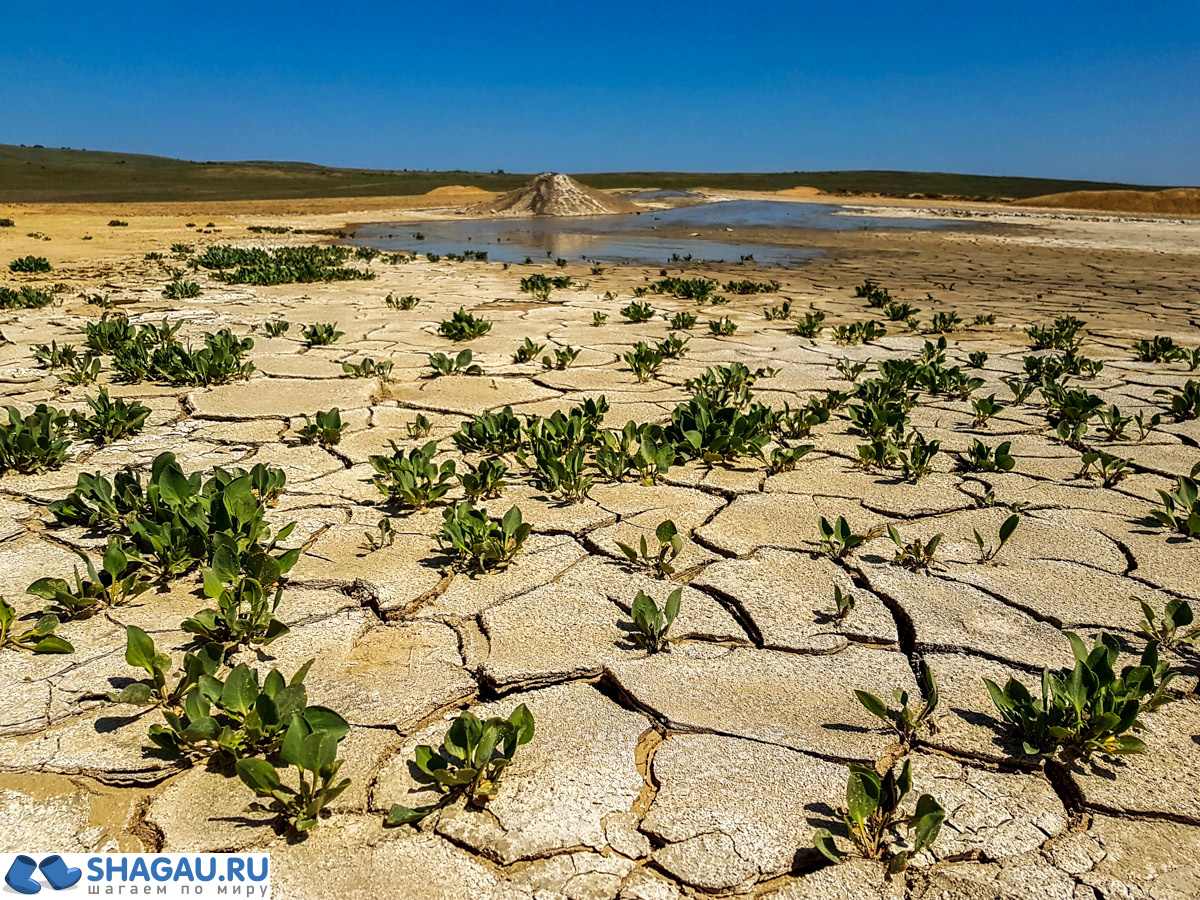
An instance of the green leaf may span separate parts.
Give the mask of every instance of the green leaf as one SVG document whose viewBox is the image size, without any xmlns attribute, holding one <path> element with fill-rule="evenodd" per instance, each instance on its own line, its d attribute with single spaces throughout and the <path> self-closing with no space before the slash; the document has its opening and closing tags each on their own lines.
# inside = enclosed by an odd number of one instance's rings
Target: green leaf
<svg viewBox="0 0 1200 900">
<path fill-rule="evenodd" d="M 1002 525 L 999 532 L 999 537 L 1000 545 L 1003 546 L 1013 534 L 1020 522 L 1020 517 L 1015 514 L 1009 517 Z"/>
<path fill-rule="evenodd" d="M 256 758 L 245 758 L 237 760 L 236 770 L 240 780 L 258 795 L 269 795 L 280 788 L 281 784 L 278 774 L 272 765 L 264 760 Z"/>
<path fill-rule="evenodd" d="M 153 641 L 142 629 L 135 626 L 127 626 L 127 647 L 125 655 L 126 662 L 130 665 L 144 670 L 151 674 L 154 674 L 155 649 Z"/>
<path fill-rule="evenodd" d="M 385 819 L 384 826 L 395 826 L 405 824 L 413 824 L 420 821 L 432 812 L 434 808 L 428 808 L 420 810 L 415 810 L 399 804 L 394 804 L 390 809 Z"/>
<path fill-rule="evenodd" d="M 838 848 L 831 833 L 828 829 L 822 828 L 816 831 L 813 836 L 813 843 L 815 848 L 827 859 L 836 864 L 846 858 L 847 854 Z"/>
<path fill-rule="evenodd" d="M 890 720 L 886 704 L 879 698 L 871 693 L 855 689 L 854 693 L 864 707 L 875 716 L 890 724 Z"/>
<path fill-rule="evenodd" d="M 224 709 L 242 716 L 250 710 L 259 694 L 256 674 L 245 664 L 240 664 L 232 670 L 225 682 L 221 696 L 220 704 Z"/>
<path fill-rule="evenodd" d="M 945 811 L 937 801 L 929 794 L 922 794 L 917 801 L 914 817 L 915 822 L 913 844 L 913 851 L 917 852 L 932 845 L 938 835 L 945 817 Z"/>
<path fill-rule="evenodd" d="M 48 635 L 41 638 L 33 648 L 32 652 L 36 654 L 62 654 L 75 652 L 73 645 L 64 639 L 54 635 Z"/>
</svg>

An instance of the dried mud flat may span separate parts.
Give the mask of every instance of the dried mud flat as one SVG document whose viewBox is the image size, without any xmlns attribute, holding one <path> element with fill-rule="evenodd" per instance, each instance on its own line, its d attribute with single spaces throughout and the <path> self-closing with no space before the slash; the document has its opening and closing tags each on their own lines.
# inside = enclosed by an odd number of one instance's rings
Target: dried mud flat
<svg viewBox="0 0 1200 900">
<path fill-rule="evenodd" d="M 44 474 L 0 478 L 0 592 L 24 614 L 36 608 L 24 589 L 42 575 L 68 577 L 79 549 L 94 553 L 104 540 L 79 528 L 56 527 L 45 505 L 68 494 L 80 473 L 113 473 L 171 450 L 189 472 L 263 462 L 284 469 L 288 486 L 269 516 L 274 526 L 293 521 L 308 550 L 290 574 L 279 614 L 292 633 L 241 660 L 289 673 L 310 657 L 309 700 L 337 709 L 352 725 L 340 752 L 352 784 L 304 841 L 243 810 L 252 796 L 230 772 L 153 753 L 146 730 L 161 717 L 103 699 L 133 673 L 124 663 L 124 626 L 139 625 L 178 661 L 187 640 L 179 621 L 207 604 L 193 576 L 59 629 L 76 653 L 46 657 L 0 649 L 0 844 L 7 850 L 269 850 L 277 897 L 667 898 L 729 893 L 798 898 L 1186 898 L 1200 896 L 1200 704 L 1195 656 L 1175 654 L 1177 700 L 1145 718 L 1147 754 L 1062 768 L 1015 757 L 981 679 L 1014 676 L 1033 686 L 1042 668 L 1070 665 L 1066 630 L 1090 637 L 1101 628 L 1140 651 L 1138 595 L 1158 609 L 1171 597 L 1200 601 L 1200 541 L 1172 537 L 1147 514 L 1200 459 L 1198 422 L 1165 420 L 1146 440 L 1095 445 L 1133 460 L 1133 473 L 1110 489 L 1077 477 L 1080 455 L 1051 436 L 1043 405 L 1012 405 L 1002 379 L 1023 372 L 1026 326 L 1071 313 L 1088 321 L 1084 353 L 1106 363 L 1098 376 L 1074 381 L 1130 414 L 1162 409 L 1154 390 L 1187 382 L 1184 364 L 1134 362 L 1131 342 L 1159 333 L 1196 347 L 1200 256 L 1180 245 L 1165 253 L 929 233 L 822 235 L 833 255 L 796 270 L 692 266 L 682 275 L 781 280 L 781 290 L 712 307 L 651 295 L 657 318 L 626 325 L 617 312 L 658 268 L 539 268 L 580 282 L 537 304 L 516 289 L 525 267 L 473 262 L 372 263 L 374 281 L 234 287 L 194 274 L 204 293 L 192 300 L 162 300 L 171 243 L 302 244 L 305 238 L 246 235 L 246 219 L 219 218 L 220 233 L 201 236 L 166 214 L 110 233 L 88 213 L 39 212 L 36 224 L 0 231 L 0 262 L 35 252 L 52 258 L 52 274 L 4 278 L 3 284 L 70 285 L 59 306 L 3 314 L 0 377 L 8 405 L 80 408 L 96 387 L 66 387 L 33 360 L 33 344 L 80 343 L 79 327 L 101 313 L 76 295 L 106 292 L 134 322 L 182 321 L 184 341 L 227 326 L 240 336 L 272 317 L 293 323 L 282 338 L 255 331 L 250 380 L 211 388 L 111 383 L 107 362 L 100 384 L 153 410 L 144 432 L 98 449 L 77 440 L 66 465 Z M 510 569 L 476 578 L 445 571 L 440 508 L 413 512 L 382 507 L 367 456 L 416 445 L 406 426 L 423 413 L 444 458 L 465 461 L 448 438 L 466 417 L 510 405 L 523 418 L 606 396 L 606 426 L 668 421 L 689 377 L 732 362 L 778 370 L 753 386 L 756 398 L 777 408 L 849 386 L 834 364 L 914 357 L 928 338 L 896 327 L 870 346 L 834 344 L 831 326 L 880 317 L 852 292 L 868 276 L 921 309 L 998 318 L 948 335 L 950 364 L 985 350 L 981 379 L 1007 408 L 978 428 L 966 401 L 922 393 L 913 426 L 943 444 L 933 472 L 914 483 L 856 467 L 858 443 L 843 410 L 812 431 L 814 450 L 791 471 L 770 475 L 761 463 L 677 465 L 654 486 L 597 481 L 581 504 L 549 497 L 510 459 L 510 486 L 489 510 L 519 506 L 534 532 Z M 948 812 L 939 841 L 891 880 L 872 862 L 822 866 L 810 840 L 843 803 L 847 762 L 885 763 L 898 749 L 851 693 L 916 687 L 922 664 L 939 675 L 937 726 L 911 753 L 917 790 L 934 793 Z M 437 740 L 459 710 L 506 715 L 521 702 L 535 714 L 538 734 L 518 754 L 486 812 L 454 806 L 416 826 L 382 827 L 391 803 L 410 802 L 412 747 Z M 615 543 L 649 535 L 666 518 L 686 535 L 675 580 L 685 586 L 675 648 L 652 656 L 632 645 L 622 624 L 639 589 L 663 598 L 668 586 L 627 565 Z M 688 353 L 640 384 L 620 357 L 638 340 L 661 340 L 675 311 L 698 314 Z M 871 539 L 838 563 L 820 553 L 818 516 L 842 516 Z M 928 575 L 892 565 L 891 523 L 908 539 L 945 534 Z M 1012 441 L 1013 472 L 963 473 L 954 462 L 974 441 Z M 304 415 L 335 407 L 350 424 L 330 450 L 297 442 Z M 583 352 L 566 371 L 511 360 L 523 337 Z M 461 346 L 438 336 L 437 325 L 461 306 L 494 323 L 490 333 Z M 1014 504 L 1023 508 L 1021 525 L 994 565 L 980 563 L 972 532 L 994 536 Z M 762 309 L 789 299 L 793 317 L 822 310 L 827 328 L 815 340 L 787 334 L 791 321 L 764 321 Z M 484 375 L 431 378 L 427 354 L 470 347 Z M 390 380 L 345 377 L 340 364 L 369 357 L 395 363 Z M 328 347 L 305 348 L 299 327 L 334 321 L 346 335 Z M 386 514 L 397 532 L 394 545 L 368 553 L 362 538 Z M 831 617 L 834 585 L 853 591 L 858 605 L 843 622 Z M 727 315 L 741 326 L 731 337 L 709 336 L 704 321 Z M 412 311 L 386 308 L 385 294 L 420 296 Z"/>
</svg>

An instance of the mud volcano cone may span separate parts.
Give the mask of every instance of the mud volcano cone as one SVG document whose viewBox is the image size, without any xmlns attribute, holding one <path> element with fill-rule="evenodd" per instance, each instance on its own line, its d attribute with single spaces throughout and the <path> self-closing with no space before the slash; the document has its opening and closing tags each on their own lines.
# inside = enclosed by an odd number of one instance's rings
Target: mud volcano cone
<svg viewBox="0 0 1200 900">
<path fill-rule="evenodd" d="M 467 208 L 469 214 L 485 216 L 540 217 L 559 217 L 605 215 L 638 212 L 640 208 L 627 200 L 587 187 L 567 175 L 554 173 L 541 173 L 522 188 Z"/>
</svg>

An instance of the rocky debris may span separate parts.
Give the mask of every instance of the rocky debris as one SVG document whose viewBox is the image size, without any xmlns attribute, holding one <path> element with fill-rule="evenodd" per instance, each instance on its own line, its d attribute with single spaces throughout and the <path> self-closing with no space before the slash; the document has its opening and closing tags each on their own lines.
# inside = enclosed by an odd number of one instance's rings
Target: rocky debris
<svg viewBox="0 0 1200 900">
<path fill-rule="evenodd" d="M 557 173 L 541 173 L 522 188 L 467 207 L 465 214 L 479 216 L 533 217 L 561 217 L 607 215 L 638 212 L 642 208 L 621 197 L 587 187 L 568 175 Z"/>
</svg>

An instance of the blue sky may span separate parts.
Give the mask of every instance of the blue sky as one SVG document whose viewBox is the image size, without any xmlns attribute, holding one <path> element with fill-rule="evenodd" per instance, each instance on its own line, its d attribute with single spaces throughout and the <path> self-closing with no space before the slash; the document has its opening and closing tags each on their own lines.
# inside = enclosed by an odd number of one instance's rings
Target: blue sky
<svg viewBox="0 0 1200 900">
<path fill-rule="evenodd" d="M 194 159 L 296 159 L 344 166 L 575 171 L 620 170 L 780 171 L 855 168 L 913 169 L 1200 185 L 1200 2 L 960 2 L 722 3 L 691 2 L 491 3 L 41 3 L 0 1 L 0 142 L 152 153 Z"/>
</svg>

